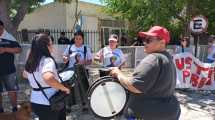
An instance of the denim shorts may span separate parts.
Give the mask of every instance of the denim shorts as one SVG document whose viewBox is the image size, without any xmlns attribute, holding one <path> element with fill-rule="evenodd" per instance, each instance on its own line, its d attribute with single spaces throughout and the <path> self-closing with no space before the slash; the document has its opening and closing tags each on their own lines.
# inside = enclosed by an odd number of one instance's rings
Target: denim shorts
<svg viewBox="0 0 215 120">
<path fill-rule="evenodd" d="M 4 75 L 0 76 L 0 92 L 3 92 L 5 87 L 6 92 L 7 91 L 12 91 L 10 92 L 15 91 L 17 91 L 19 89 L 18 84 L 17 78 L 16 77 L 16 73 L 11 73 L 13 74 Z"/>
</svg>

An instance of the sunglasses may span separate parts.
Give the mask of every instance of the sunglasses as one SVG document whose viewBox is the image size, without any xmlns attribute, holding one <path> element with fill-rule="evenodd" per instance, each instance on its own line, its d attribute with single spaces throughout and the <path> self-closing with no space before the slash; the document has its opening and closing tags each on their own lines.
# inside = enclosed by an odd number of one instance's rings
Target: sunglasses
<svg viewBox="0 0 215 120">
<path fill-rule="evenodd" d="M 110 40 L 109 43 L 117 43 L 117 41 Z"/>
<path fill-rule="evenodd" d="M 155 37 L 147 37 L 149 38 L 144 38 L 144 44 L 149 44 L 153 42 L 154 41 L 159 41 L 159 38 Z"/>
</svg>

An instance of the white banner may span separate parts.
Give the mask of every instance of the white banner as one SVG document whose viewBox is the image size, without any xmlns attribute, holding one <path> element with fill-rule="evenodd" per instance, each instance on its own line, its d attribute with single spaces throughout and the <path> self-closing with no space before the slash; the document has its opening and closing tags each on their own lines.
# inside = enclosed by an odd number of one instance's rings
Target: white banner
<svg viewBox="0 0 215 120">
<path fill-rule="evenodd" d="M 214 81 L 215 75 L 215 62 L 211 64 L 207 63 L 203 63 L 193 56 L 192 54 L 188 53 L 183 53 L 179 54 L 175 54 L 173 58 L 174 58 L 174 62 L 176 67 L 177 77 L 176 89 L 177 88 L 188 88 L 196 90 L 215 90 L 215 79 Z"/>
</svg>

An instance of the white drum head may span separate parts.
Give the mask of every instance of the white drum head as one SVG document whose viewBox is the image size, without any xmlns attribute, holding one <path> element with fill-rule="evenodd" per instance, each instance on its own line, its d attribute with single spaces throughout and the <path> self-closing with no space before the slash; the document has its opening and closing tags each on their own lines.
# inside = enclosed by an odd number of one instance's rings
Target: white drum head
<svg viewBox="0 0 215 120">
<path fill-rule="evenodd" d="M 59 74 L 59 75 L 63 81 L 67 81 L 71 79 L 74 74 L 74 71 L 70 70 L 62 72 Z"/>
<path fill-rule="evenodd" d="M 95 114 L 101 117 L 109 118 L 114 116 L 120 113 L 124 107 L 126 103 L 127 95 L 126 97 L 126 92 L 122 86 L 119 83 L 110 81 L 107 81 L 102 83 L 97 86 L 96 87 L 93 91 L 90 98 L 90 104 L 91 108 Z M 104 83 L 106 85 L 101 85 Z"/>
</svg>

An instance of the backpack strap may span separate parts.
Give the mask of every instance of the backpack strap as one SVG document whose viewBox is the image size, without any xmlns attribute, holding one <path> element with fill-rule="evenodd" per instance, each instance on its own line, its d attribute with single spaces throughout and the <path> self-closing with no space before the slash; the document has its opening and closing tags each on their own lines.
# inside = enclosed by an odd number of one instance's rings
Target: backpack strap
<svg viewBox="0 0 215 120">
<path fill-rule="evenodd" d="M 72 43 L 69 47 L 69 55 L 72 54 L 72 51 L 70 50 L 72 46 Z"/>
<path fill-rule="evenodd" d="M 87 48 L 84 44 L 84 60 L 86 60 Z"/>
<path fill-rule="evenodd" d="M 33 77 L 40 90 L 48 101 L 50 102 L 48 97 L 45 92 L 43 88 L 38 81 L 37 81 L 35 76 L 33 72 L 32 75 L 33 73 Z"/>
</svg>

